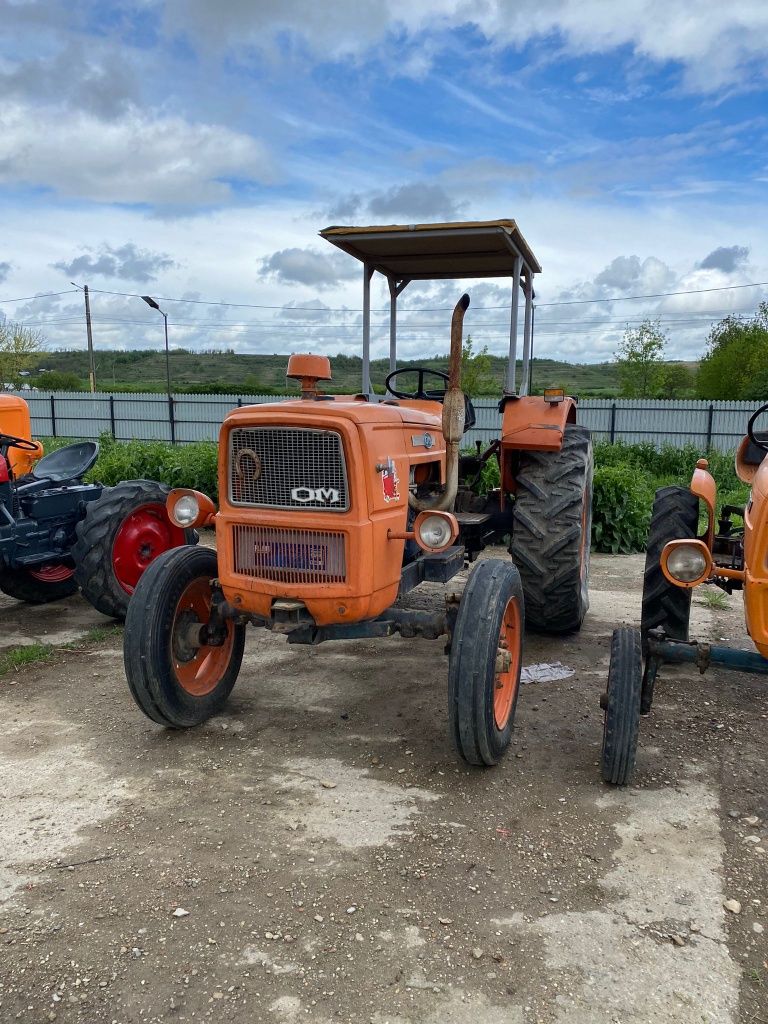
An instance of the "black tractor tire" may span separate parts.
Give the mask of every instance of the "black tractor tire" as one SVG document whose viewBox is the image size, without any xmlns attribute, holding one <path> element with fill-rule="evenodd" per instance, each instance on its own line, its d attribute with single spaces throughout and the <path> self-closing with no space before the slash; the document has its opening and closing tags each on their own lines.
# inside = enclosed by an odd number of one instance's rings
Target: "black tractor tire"
<svg viewBox="0 0 768 1024">
<path fill-rule="evenodd" d="M 87 504 L 85 516 L 76 526 L 77 539 L 72 551 L 76 569 L 76 579 L 85 598 L 100 612 L 115 619 L 125 620 L 132 593 L 138 581 L 140 571 L 162 552 L 182 544 L 197 544 L 197 533 L 193 530 L 182 530 L 170 523 L 164 505 L 171 488 L 153 481 L 133 479 L 105 489 L 100 498 Z M 134 531 L 138 549 L 132 555 L 136 560 L 129 568 L 116 554 L 126 541 L 126 526 L 136 514 L 144 517 L 144 524 Z"/>
<path fill-rule="evenodd" d="M 642 657 L 640 633 L 635 627 L 620 627 L 612 633 L 610 664 L 607 691 L 604 697 L 604 722 L 601 758 L 601 771 L 603 780 L 613 785 L 626 785 L 630 780 L 635 764 L 639 729 L 642 676 Z"/>
<path fill-rule="evenodd" d="M 222 709 L 235 683 L 241 666 L 245 640 L 245 627 L 228 620 L 226 641 L 223 645 L 190 646 L 189 629 L 205 619 L 199 609 L 210 606 L 210 581 L 218 575 L 216 552 L 208 548 L 186 546 L 168 550 L 156 558 L 141 577 L 129 607 L 124 634 L 124 664 L 130 691 L 137 705 L 149 719 L 168 728 L 188 728 L 198 725 Z"/>
<path fill-rule="evenodd" d="M 644 646 L 648 632 L 652 629 L 661 628 L 669 638 L 684 641 L 688 641 L 692 589 L 678 587 L 669 582 L 662 572 L 660 558 L 663 549 L 669 541 L 677 539 L 692 539 L 697 536 L 699 513 L 699 499 L 687 489 L 679 486 L 672 486 L 659 489 L 656 493 L 652 513 L 646 553 L 642 599 L 641 628 Z"/>
<path fill-rule="evenodd" d="M 522 452 L 516 480 L 517 491 L 512 513 L 513 529 L 509 551 L 520 572 L 525 595 L 526 625 L 540 633 L 563 634 L 579 630 L 589 605 L 588 593 L 592 514 L 593 453 L 590 433 L 585 427 L 569 424 L 565 428 L 561 450 L 554 452 Z"/>
<path fill-rule="evenodd" d="M 470 576 L 462 596 L 450 645 L 449 676 L 449 724 L 455 747 L 462 758 L 470 764 L 492 766 L 498 762 L 510 743 L 520 683 L 525 615 L 523 588 L 517 568 L 507 560 L 490 558 L 478 562 Z M 507 651 L 509 656 L 508 668 L 500 671 L 498 659 Z"/>
<path fill-rule="evenodd" d="M 0 572 L 0 591 L 7 595 L 20 601 L 35 605 L 44 604 L 62 599 L 74 595 L 78 590 L 78 584 L 73 574 L 64 579 L 41 579 L 33 575 L 29 568 L 3 568 Z M 67 567 L 65 562 L 61 568 Z"/>
</svg>

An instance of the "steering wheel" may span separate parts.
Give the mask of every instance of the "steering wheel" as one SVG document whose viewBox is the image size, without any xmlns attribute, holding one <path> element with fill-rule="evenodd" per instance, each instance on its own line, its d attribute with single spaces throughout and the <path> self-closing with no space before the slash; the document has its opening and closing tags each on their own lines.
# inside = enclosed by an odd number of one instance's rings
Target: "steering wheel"
<svg viewBox="0 0 768 1024">
<path fill-rule="evenodd" d="M 768 410 L 768 403 L 758 409 L 749 419 L 747 427 L 747 433 L 750 440 L 756 447 L 764 451 L 768 452 L 768 442 L 764 439 L 760 439 L 759 435 L 754 432 L 754 424 L 759 416 Z"/>
<path fill-rule="evenodd" d="M 442 402 L 447 388 L 424 390 L 424 377 L 430 375 L 437 378 L 445 384 L 449 381 L 449 375 L 441 371 L 437 371 L 426 367 L 408 367 L 390 372 L 385 379 L 385 386 L 388 392 L 399 399 L 412 399 L 433 400 Z M 416 392 L 408 392 L 395 390 L 390 383 L 399 374 L 412 373 L 418 374 L 418 386 Z"/>
<path fill-rule="evenodd" d="M 36 452 L 39 450 L 37 443 L 29 440 L 6 434 L 0 433 L 0 447 L 12 447 L 23 451 Z"/>
</svg>

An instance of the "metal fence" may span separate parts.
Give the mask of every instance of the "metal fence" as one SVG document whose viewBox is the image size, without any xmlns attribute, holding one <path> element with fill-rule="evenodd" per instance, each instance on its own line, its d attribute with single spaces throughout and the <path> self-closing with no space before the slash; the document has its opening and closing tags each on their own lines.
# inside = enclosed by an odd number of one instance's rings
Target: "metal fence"
<svg viewBox="0 0 768 1024">
<path fill-rule="evenodd" d="M 21 396 L 29 403 L 34 434 L 38 437 L 96 438 L 105 431 L 119 440 L 137 439 L 173 441 L 177 443 L 216 439 L 221 422 L 231 409 L 240 406 L 285 400 L 277 396 L 253 395 L 174 395 L 171 400 L 160 394 L 123 394 L 68 392 L 45 393 L 24 391 Z M 761 403 L 753 402 L 720 402 L 611 399 L 598 399 L 579 402 L 578 420 L 593 431 L 595 439 L 629 443 L 646 442 L 679 446 L 690 443 L 704 450 L 711 447 L 726 451 L 734 449 L 743 435 L 749 415 Z M 477 417 L 476 425 L 465 437 L 466 443 L 487 442 L 499 435 L 501 419 L 497 402 L 491 399 L 479 399 L 474 401 Z"/>
</svg>

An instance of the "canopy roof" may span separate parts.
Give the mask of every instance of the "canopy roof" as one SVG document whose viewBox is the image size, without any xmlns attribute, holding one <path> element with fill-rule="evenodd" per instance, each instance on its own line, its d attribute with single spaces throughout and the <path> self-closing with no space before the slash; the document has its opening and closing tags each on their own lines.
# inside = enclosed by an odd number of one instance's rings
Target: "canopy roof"
<svg viewBox="0 0 768 1024">
<path fill-rule="evenodd" d="M 321 236 L 375 270 L 395 279 L 404 280 L 512 276 L 515 256 L 519 254 L 531 273 L 541 273 L 541 267 L 514 220 L 353 227 L 349 226 L 332 226 L 320 231 Z"/>
</svg>

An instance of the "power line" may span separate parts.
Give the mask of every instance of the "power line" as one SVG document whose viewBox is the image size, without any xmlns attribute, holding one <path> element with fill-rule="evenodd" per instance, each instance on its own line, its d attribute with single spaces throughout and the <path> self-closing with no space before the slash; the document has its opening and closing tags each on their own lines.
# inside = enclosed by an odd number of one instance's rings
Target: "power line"
<svg viewBox="0 0 768 1024">
<path fill-rule="evenodd" d="M 670 292 L 576 300 L 564 300 L 546 303 L 536 303 L 538 309 L 548 307 L 636 300 L 669 297 L 692 294 L 701 294 L 749 288 L 768 287 L 768 281 L 735 285 L 696 289 L 688 289 Z M 271 305 L 247 303 L 235 303 L 216 300 L 207 300 L 157 296 L 159 302 L 175 302 L 236 308 L 246 308 L 284 310 L 293 308 L 301 312 L 331 312 L 358 313 L 360 309 L 349 307 L 287 307 L 283 305 Z M 90 290 L 95 293 L 125 297 L 142 297 L 135 293 L 95 289 Z M 440 312 L 453 310 L 453 306 L 417 308 L 418 312 Z M 474 306 L 475 309 L 491 310 L 496 309 L 509 309 L 508 304 L 494 306 Z M 373 312 L 386 312 L 389 307 L 376 307 Z M 415 311 L 402 309 L 402 312 Z"/>
<path fill-rule="evenodd" d="M 9 299 L 0 299 L 0 304 L 7 304 L 58 296 L 75 293 L 77 289 L 67 289 L 62 291 L 57 292 L 39 293 L 35 295 Z"/>
</svg>

